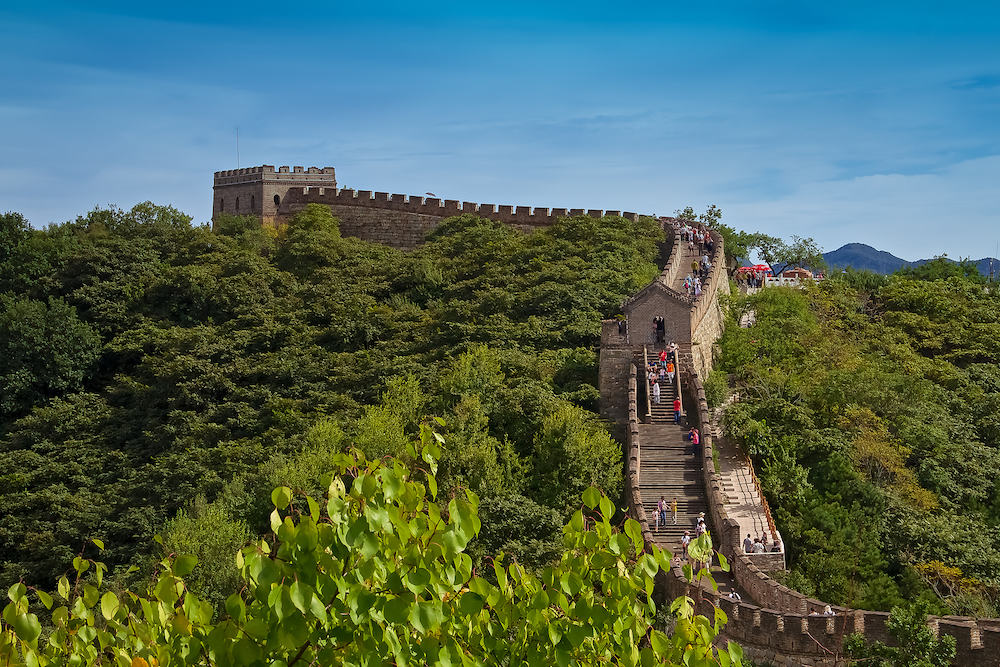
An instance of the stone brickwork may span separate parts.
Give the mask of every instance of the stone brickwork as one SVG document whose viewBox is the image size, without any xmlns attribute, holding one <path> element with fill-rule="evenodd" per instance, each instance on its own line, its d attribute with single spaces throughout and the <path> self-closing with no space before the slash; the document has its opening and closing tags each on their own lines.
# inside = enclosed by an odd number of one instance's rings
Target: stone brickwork
<svg viewBox="0 0 1000 667">
<path fill-rule="evenodd" d="M 833 607 L 834 616 L 813 615 L 822 612 L 825 603 L 792 590 L 769 577 L 750 556 L 743 553 L 738 522 L 727 515 L 724 491 L 713 461 L 714 445 L 703 381 L 712 366 L 712 349 L 723 328 L 723 314 L 717 300 L 719 292 L 728 293 L 728 277 L 723 268 L 721 239 L 716 239 L 717 252 L 712 259 L 714 268 L 699 300 L 667 289 L 662 279 L 676 269 L 669 259 L 659 279 L 636 294 L 624 307 L 629 318 L 628 340 L 602 335 L 601 399 L 608 419 L 620 419 L 621 404 L 604 393 L 625 388 L 625 449 L 626 455 L 625 500 L 632 517 L 639 521 L 648 552 L 655 543 L 641 500 L 640 483 L 642 448 L 637 410 L 636 368 L 632 363 L 622 367 L 603 364 L 604 351 L 641 350 L 647 339 L 654 313 L 667 312 L 678 321 L 668 325 L 668 336 L 681 341 L 685 311 L 689 337 L 681 346 L 680 365 L 684 372 L 688 418 L 700 427 L 702 435 L 702 468 L 715 544 L 728 558 L 734 580 L 747 599 L 736 601 L 721 597 L 710 589 L 692 587 L 684 578 L 679 565 L 658 575 L 656 593 L 660 602 L 685 594 L 695 599 L 698 612 L 713 619 L 715 605 L 729 616 L 722 635 L 742 645 L 746 657 L 767 665 L 839 667 L 848 663 L 842 652 L 844 637 L 858 631 L 870 639 L 892 644 L 887 628 L 888 613 Z M 934 633 L 952 635 L 957 641 L 957 665 L 1000 667 L 1000 619 L 974 619 L 959 617 L 931 617 L 928 623 Z M 603 325 L 606 332 L 616 323 L 609 321 Z M 620 372 L 618 379 L 604 376 Z"/>
<path fill-rule="evenodd" d="M 281 226 L 310 203 L 327 205 L 339 220 L 342 234 L 407 250 L 413 249 L 422 243 L 427 234 L 446 218 L 467 213 L 505 223 L 521 231 L 529 231 L 554 224 L 560 218 L 578 216 L 621 216 L 635 221 L 639 214 L 612 210 L 552 208 L 487 204 L 350 189 L 337 189 L 334 167 L 295 167 L 264 165 L 247 168 L 214 172 L 213 222 L 220 213 L 258 216 L 265 225 Z"/>
<path fill-rule="evenodd" d="M 253 167 L 215 172 L 213 188 L 213 222 L 220 213 L 259 216 L 264 224 L 273 224 L 287 194 L 290 189 L 307 187 L 336 188 L 335 168 L 331 167 L 319 167 L 283 166 L 276 168 L 272 164 Z"/>
<path fill-rule="evenodd" d="M 599 364 L 599 390 L 601 398 L 600 405 L 601 416 L 611 425 L 614 437 L 620 442 L 625 442 L 627 436 L 626 429 L 628 415 L 627 382 L 630 366 L 634 374 L 633 351 L 628 342 L 628 336 L 620 334 L 617 320 L 602 321 L 602 331 Z"/>
<path fill-rule="evenodd" d="M 340 220 L 342 233 L 406 250 L 414 248 L 422 242 L 426 234 L 445 218 L 465 214 L 470 214 L 505 223 L 521 231 L 529 231 L 554 224 L 558 219 L 570 216 L 587 216 L 592 217 L 621 216 L 635 221 L 640 217 L 637 213 L 612 210 L 574 209 L 485 204 L 362 190 L 305 187 L 289 189 L 275 219 L 281 224 L 310 203 L 328 205 Z"/>
</svg>

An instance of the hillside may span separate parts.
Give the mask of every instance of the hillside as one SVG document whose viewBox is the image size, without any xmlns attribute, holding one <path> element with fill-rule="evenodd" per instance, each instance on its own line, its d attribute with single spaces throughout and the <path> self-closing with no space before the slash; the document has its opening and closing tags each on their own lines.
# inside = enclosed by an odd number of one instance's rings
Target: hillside
<svg viewBox="0 0 1000 667">
<path fill-rule="evenodd" d="M 824 258 L 831 270 L 851 267 L 857 270 L 867 270 L 882 274 L 892 273 L 901 268 L 911 266 L 920 266 L 932 260 L 922 259 L 911 262 L 895 256 L 888 252 L 877 249 L 863 243 L 849 243 L 837 249 L 823 254 Z M 1000 272 L 1000 260 L 993 258 L 986 257 L 973 262 L 981 274 L 985 276 L 989 275 L 992 260 L 995 275 Z"/>
<path fill-rule="evenodd" d="M 91 537 L 103 540 L 113 573 L 132 563 L 144 570 L 170 550 L 197 554 L 203 560 L 192 576 L 205 598 L 219 604 L 237 578 L 230 550 L 267 531 L 271 489 L 279 485 L 320 494 L 319 478 L 334 453 L 357 446 L 371 458 L 402 454 L 430 416 L 443 418 L 446 447 L 437 475 L 442 497 L 466 487 L 480 495 L 484 530 L 469 549 L 478 559 L 501 552 L 527 565 L 548 563 L 560 553 L 562 524 L 592 482 L 617 498 L 622 478 L 621 451 L 596 415 L 599 322 L 656 275 L 661 231 L 651 220 L 571 218 L 528 235 L 499 223 L 466 215 L 441 224 L 422 247 L 410 254 L 341 235 L 328 207 L 310 206 L 277 236 L 252 218 L 222 217 L 213 232 L 176 210 L 146 203 L 130 211 L 96 210 L 71 222 L 36 231 L 14 213 L 0 219 L 0 549 L 0 584 L 51 585 Z"/>
<path fill-rule="evenodd" d="M 1000 295 L 972 279 L 923 280 L 897 275 L 875 280 L 863 274 L 836 275 L 804 290 L 767 290 L 739 301 L 721 340 L 722 360 L 713 382 L 735 379 L 741 399 L 726 411 L 726 426 L 754 459 L 789 553 L 787 584 L 807 594 L 855 608 L 886 610 L 907 600 L 925 600 L 940 612 L 995 617 L 1000 599 L 1000 486 L 994 473 L 1000 466 Z M 753 309 L 757 320 L 747 329 L 736 324 L 743 309 Z"/>
</svg>

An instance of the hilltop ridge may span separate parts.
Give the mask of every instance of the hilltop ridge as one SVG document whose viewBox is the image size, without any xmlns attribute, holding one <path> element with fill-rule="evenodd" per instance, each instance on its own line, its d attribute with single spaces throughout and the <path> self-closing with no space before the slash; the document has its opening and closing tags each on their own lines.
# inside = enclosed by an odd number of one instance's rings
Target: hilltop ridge
<svg viewBox="0 0 1000 667">
<path fill-rule="evenodd" d="M 848 243 L 833 251 L 822 254 L 831 269 L 838 269 L 850 267 L 859 270 L 868 270 L 882 274 L 892 273 L 901 268 L 909 266 L 921 266 L 932 259 L 922 259 L 914 261 L 908 261 L 887 252 L 862 243 Z M 1000 271 L 1000 259 L 985 257 L 974 261 L 980 273 L 989 276 L 992 261 L 995 273 Z M 946 258 L 950 261 L 957 261 L 950 258 Z"/>
</svg>

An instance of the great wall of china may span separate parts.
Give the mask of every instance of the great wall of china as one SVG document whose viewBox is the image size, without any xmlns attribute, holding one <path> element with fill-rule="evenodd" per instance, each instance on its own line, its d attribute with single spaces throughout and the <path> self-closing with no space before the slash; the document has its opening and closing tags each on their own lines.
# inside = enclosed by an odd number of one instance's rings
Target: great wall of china
<svg viewBox="0 0 1000 667">
<path fill-rule="evenodd" d="M 796 592 L 767 575 L 767 570 L 779 569 L 775 563 L 742 553 L 740 524 L 728 513 L 726 490 L 713 458 L 714 442 L 710 416 L 702 381 L 712 366 L 714 346 L 725 322 L 718 295 L 729 292 L 721 237 L 713 231 L 714 247 L 711 272 L 698 299 L 681 293 L 675 287 L 684 270 L 680 245 L 666 226 L 670 251 L 662 274 L 624 303 L 628 332 L 620 333 L 617 321 L 602 322 L 599 383 L 601 411 L 626 449 L 625 499 L 631 514 L 640 522 L 647 547 L 662 542 L 650 527 L 643 491 L 643 450 L 660 452 L 661 458 L 676 455 L 643 439 L 645 411 L 639 409 L 636 359 L 652 341 L 648 338 L 654 316 L 666 317 L 666 337 L 680 344 L 679 365 L 688 420 L 702 430 L 702 447 L 695 468 L 701 477 L 694 482 L 700 489 L 716 546 L 728 558 L 732 571 L 726 576 L 745 599 L 734 600 L 703 586 L 693 590 L 684 578 L 679 564 L 659 576 L 659 595 L 670 597 L 692 593 L 699 611 L 713 619 L 713 604 L 729 616 L 721 638 L 739 642 L 747 656 L 766 665 L 846 665 L 842 650 L 843 637 L 855 632 L 892 644 L 887 628 L 888 613 L 833 607 L 834 616 L 817 615 L 827 604 Z M 333 168 L 263 166 L 215 172 L 213 220 L 220 212 L 259 216 L 264 224 L 279 225 L 311 203 L 325 204 L 341 221 L 341 233 L 403 249 L 414 249 L 445 217 L 470 213 L 528 231 L 549 225 L 564 216 L 622 216 L 634 220 L 640 216 L 630 212 L 481 204 L 436 198 L 337 188 Z M 957 665 L 1000 667 L 1000 620 L 945 616 L 928 619 L 933 632 L 956 637 Z"/>
</svg>

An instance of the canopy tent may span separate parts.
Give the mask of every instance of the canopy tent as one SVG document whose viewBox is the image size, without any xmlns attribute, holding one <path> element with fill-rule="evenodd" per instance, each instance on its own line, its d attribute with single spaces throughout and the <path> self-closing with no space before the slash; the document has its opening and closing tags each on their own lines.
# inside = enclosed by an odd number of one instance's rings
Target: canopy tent
<svg viewBox="0 0 1000 667">
<path fill-rule="evenodd" d="M 753 273 L 759 273 L 772 274 L 772 270 L 770 266 L 766 264 L 755 264 L 757 265 L 739 267 L 736 272 Z"/>
</svg>

